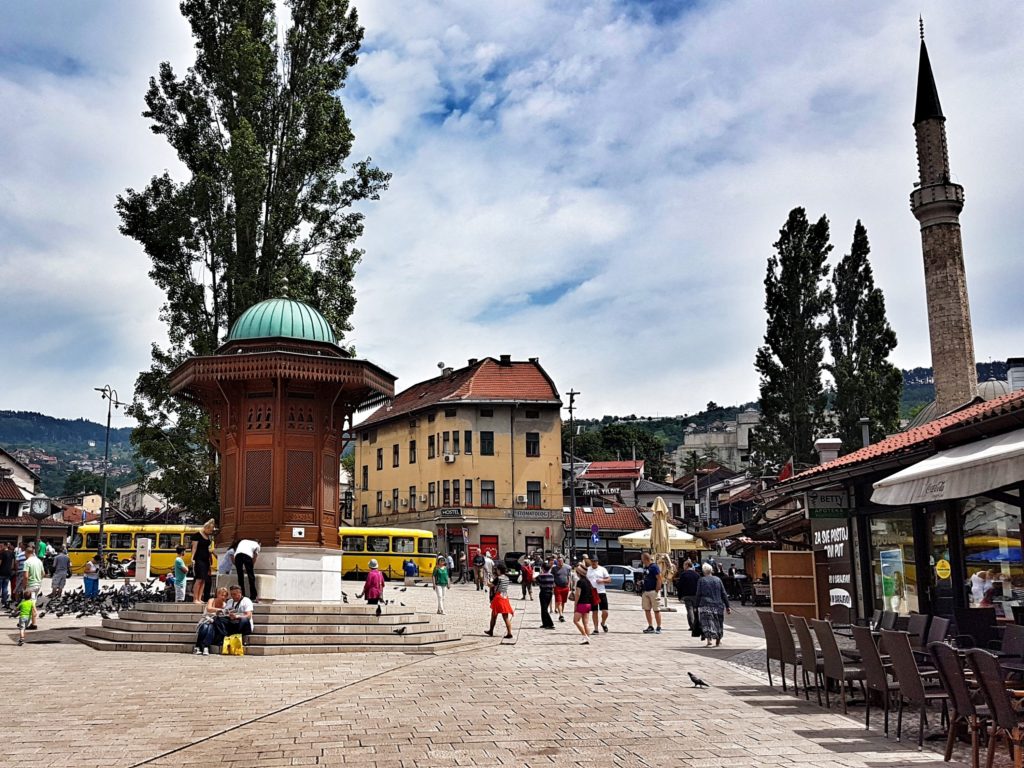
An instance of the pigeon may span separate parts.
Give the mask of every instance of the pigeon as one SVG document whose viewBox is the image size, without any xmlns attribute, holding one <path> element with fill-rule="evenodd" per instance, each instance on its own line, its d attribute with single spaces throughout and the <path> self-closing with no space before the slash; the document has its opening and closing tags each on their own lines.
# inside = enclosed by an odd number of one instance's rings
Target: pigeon
<svg viewBox="0 0 1024 768">
<path fill-rule="evenodd" d="M 342 595 L 343 603 L 347 604 L 349 601 L 347 595 L 346 596 L 343 592 Z"/>
<path fill-rule="evenodd" d="M 382 612 L 380 605 L 377 605 L 376 609 L 375 614 L 377 617 L 381 616 Z"/>
<path fill-rule="evenodd" d="M 693 684 L 693 688 L 704 688 L 709 687 L 707 683 L 700 678 L 696 676 L 692 673 L 688 671 L 688 675 Z"/>
<path fill-rule="evenodd" d="M 393 630 L 393 633 L 400 636 L 403 635 L 406 631 L 406 627 L 402 626 L 404 627 L 400 627 L 397 629 Z"/>
<path fill-rule="evenodd" d="M 404 607 L 405 605 L 405 603 L 401 602 L 400 601 L 400 606 Z"/>
<path fill-rule="evenodd" d="M 404 592 L 405 592 L 407 588 L 406 587 L 402 587 L 397 591 Z"/>
</svg>

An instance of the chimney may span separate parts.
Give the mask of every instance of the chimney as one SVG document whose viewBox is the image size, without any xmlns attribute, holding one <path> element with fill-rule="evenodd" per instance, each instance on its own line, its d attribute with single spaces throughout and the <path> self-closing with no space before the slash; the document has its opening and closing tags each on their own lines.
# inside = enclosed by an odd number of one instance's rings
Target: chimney
<svg viewBox="0 0 1024 768">
<path fill-rule="evenodd" d="M 1007 376 L 1010 392 L 1016 392 L 1024 389 L 1024 357 L 1007 359 Z"/>
<path fill-rule="evenodd" d="M 503 354 L 500 356 L 500 360 L 499 364 L 502 366 L 511 366 L 511 355 L 507 354 Z"/>
<path fill-rule="evenodd" d="M 838 438 L 822 438 L 815 441 L 814 446 L 819 456 L 819 464 L 825 464 L 838 458 L 842 444 L 842 440 Z"/>
<path fill-rule="evenodd" d="M 468 366 L 472 366 L 476 364 L 479 360 L 476 358 L 469 358 L 468 361 Z"/>
<path fill-rule="evenodd" d="M 449 378 L 452 374 L 454 369 L 451 367 L 445 367 L 442 371 L 442 378 Z"/>
<path fill-rule="evenodd" d="M 535 364 L 539 364 L 539 357 L 530 357 L 528 362 Z"/>
<path fill-rule="evenodd" d="M 861 417 L 858 421 L 861 428 L 862 446 L 866 447 L 870 445 L 870 429 L 871 421 L 869 417 Z"/>
</svg>

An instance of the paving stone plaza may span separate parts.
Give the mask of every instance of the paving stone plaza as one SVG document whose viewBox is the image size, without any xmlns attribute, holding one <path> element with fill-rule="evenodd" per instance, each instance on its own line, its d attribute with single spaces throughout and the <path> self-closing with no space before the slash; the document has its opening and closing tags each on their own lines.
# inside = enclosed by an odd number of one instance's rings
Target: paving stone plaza
<svg viewBox="0 0 1024 768">
<path fill-rule="evenodd" d="M 268 657 L 198 657 L 187 654 L 98 652 L 72 639 L 90 619 L 44 617 L 24 647 L 17 647 L 13 619 L 0 640 L 0 666 L 8 672 L 10 698 L 0 761 L 3 765 L 66 766 L 170 766 L 195 765 L 266 766 L 316 765 L 397 766 L 729 766 L 799 765 L 817 768 L 943 765 L 938 741 L 917 752 L 913 732 L 901 744 L 881 736 L 880 721 L 865 732 L 862 709 L 852 709 L 848 718 L 768 686 L 763 667 L 763 640 L 752 607 L 738 608 L 727 619 L 727 634 L 721 649 L 703 649 L 688 635 L 684 613 L 666 613 L 662 635 L 645 635 L 639 598 L 622 592 L 611 595 L 610 631 L 583 647 L 570 620 L 549 632 L 539 630 L 538 603 L 518 600 L 518 587 L 513 584 L 514 641 L 483 637 L 489 615 L 484 594 L 461 584 L 449 590 L 444 625 L 464 639 L 434 654 L 348 653 Z M 390 595 L 434 618 L 435 605 L 432 589 L 413 587 Z M 690 670 L 710 682 L 710 689 L 694 689 L 685 675 Z M 952 765 L 962 765 L 970 750 L 959 746 Z"/>
</svg>

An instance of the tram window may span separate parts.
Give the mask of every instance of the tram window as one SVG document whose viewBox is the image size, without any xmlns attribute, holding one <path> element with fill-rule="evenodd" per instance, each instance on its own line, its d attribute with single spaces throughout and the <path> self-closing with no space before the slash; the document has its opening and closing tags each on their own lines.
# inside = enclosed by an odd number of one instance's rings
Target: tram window
<svg viewBox="0 0 1024 768">
<path fill-rule="evenodd" d="M 99 533 L 86 533 L 86 541 L 85 548 L 89 550 L 98 549 L 99 545 Z"/>
<path fill-rule="evenodd" d="M 363 552 L 365 540 L 363 536 L 344 536 L 342 539 L 342 550 L 345 552 Z"/>
<path fill-rule="evenodd" d="M 415 554 L 415 542 L 412 537 L 396 536 L 392 538 L 393 546 L 393 552 L 397 554 Z"/>
<path fill-rule="evenodd" d="M 385 553 L 389 552 L 390 542 L 390 537 L 386 536 L 369 536 L 367 539 L 367 550 L 376 553 Z"/>
<path fill-rule="evenodd" d="M 81 549 L 83 542 L 83 537 L 81 533 L 76 532 L 70 545 L 70 549 Z"/>
<path fill-rule="evenodd" d="M 157 534 L 153 533 L 136 533 L 136 546 L 137 546 L 139 539 L 149 539 L 152 543 L 151 550 L 156 550 Z"/>
<path fill-rule="evenodd" d="M 109 538 L 110 542 L 109 548 L 113 550 L 128 550 L 133 549 L 132 538 L 132 534 L 130 533 L 112 533 Z"/>
<path fill-rule="evenodd" d="M 158 539 L 158 549 L 165 550 L 173 550 L 181 543 L 180 534 L 160 533 Z"/>
<path fill-rule="evenodd" d="M 419 538 L 419 554 L 431 554 L 435 553 L 434 540 L 433 538 Z"/>
</svg>

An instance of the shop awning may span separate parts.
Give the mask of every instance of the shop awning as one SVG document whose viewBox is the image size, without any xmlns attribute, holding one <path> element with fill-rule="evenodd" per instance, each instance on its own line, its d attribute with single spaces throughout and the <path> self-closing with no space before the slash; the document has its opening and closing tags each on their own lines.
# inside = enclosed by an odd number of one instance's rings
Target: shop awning
<svg viewBox="0 0 1024 768">
<path fill-rule="evenodd" d="M 722 539 L 733 538 L 742 533 L 745 528 L 745 524 L 741 523 L 736 525 L 725 526 L 714 529 L 704 530 L 700 532 L 700 537 L 707 542 L 716 542 Z"/>
<path fill-rule="evenodd" d="M 888 505 L 917 504 L 982 495 L 986 492 L 1024 481 L 1024 428 L 942 451 L 874 484 L 873 502 Z"/>
</svg>

